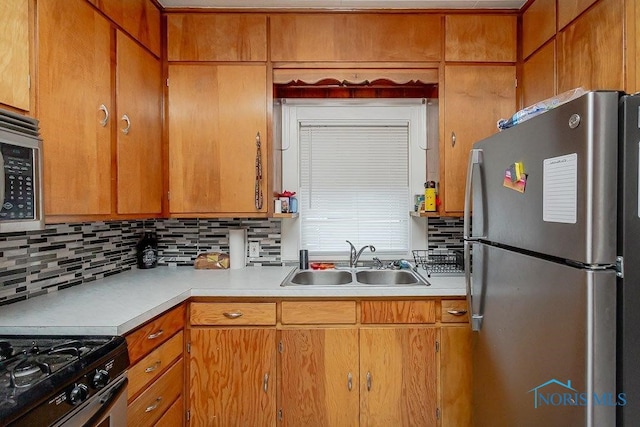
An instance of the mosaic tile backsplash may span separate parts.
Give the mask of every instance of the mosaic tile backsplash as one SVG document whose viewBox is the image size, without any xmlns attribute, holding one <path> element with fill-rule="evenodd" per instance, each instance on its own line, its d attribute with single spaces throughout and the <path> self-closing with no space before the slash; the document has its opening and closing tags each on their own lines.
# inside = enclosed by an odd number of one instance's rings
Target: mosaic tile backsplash
<svg viewBox="0 0 640 427">
<path fill-rule="evenodd" d="M 192 266 L 198 253 L 215 251 L 228 252 L 228 228 L 247 227 L 248 242 L 260 241 L 259 257 L 247 258 L 249 265 L 282 265 L 281 254 L 281 219 L 233 219 L 160 219 L 47 225 L 44 231 L 10 233 L 0 234 L 0 306 L 77 285 L 89 283 L 101 278 L 136 268 L 135 245 L 145 229 L 156 230 L 159 241 L 159 265 L 174 266 Z M 428 218 L 429 249 L 462 249 L 462 221 L 458 218 Z"/>
<path fill-rule="evenodd" d="M 0 234 L 0 306 L 58 290 L 86 283 L 136 267 L 135 246 L 144 229 L 157 230 L 159 242 L 159 264 L 173 266 L 191 266 L 198 253 L 213 251 L 228 252 L 228 229 L 232 227 L 244 227 L 248 229 L 248 241 L 261 241 L 259 258 L 248 258 L 249 265 L 280 265 L 280 220 L 262 219 L 227 219 L 221 220 L 199 219 L 157 219 L 159 220 L 101 222 L 47 225 L 44 231 L 8 233 Z"/>
</svg>

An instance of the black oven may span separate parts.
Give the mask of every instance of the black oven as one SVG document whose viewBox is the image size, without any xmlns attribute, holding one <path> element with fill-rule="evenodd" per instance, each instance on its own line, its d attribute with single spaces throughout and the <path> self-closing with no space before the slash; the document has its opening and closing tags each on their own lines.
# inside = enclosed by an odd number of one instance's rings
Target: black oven
<svg viewBox="0 0 640 427">
<path fill-rule="evenodd" d="M 42 188 L 42 142 L 39 136 L 38 120 L 29 117 L 23 116 L 5 110 L 0 110 L 0 232 L 8 232 L 44 229 L 44 216 Z"/>
<path fill-rule="evenodd" d="M 125 426 L 127 413 L 127 370 L 129 363 L 126 341 L 123 337 L 87 336 L 0 336 L 0 426 L 62 426 L 66 427 L 85 426 L 114 427 Z"/>
</svg>

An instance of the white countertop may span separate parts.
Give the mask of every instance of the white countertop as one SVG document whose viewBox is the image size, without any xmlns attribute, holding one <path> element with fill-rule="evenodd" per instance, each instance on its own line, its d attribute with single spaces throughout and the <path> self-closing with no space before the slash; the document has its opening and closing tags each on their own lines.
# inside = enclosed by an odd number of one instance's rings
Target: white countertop
<svg viewBox="0 0 640 427">
<path fill-rule="evenodd" d="M 190 267 L 160 267 L 150 270 L 133 270 L 59 291 L 0 307 L 0 335 L 14 334 L 37 335 L 122 335 L 191 297 L 313 297 L 317 298 L 338 297 L 404 297 L 465 296 L 464 277 L 433 277 L 429 279 L 431 286 L 404 286 L 384 287 L 374 286 L 292 287 L 281 287 L 280 283 L 295 267 L 250 267 L 232 270 L 196 270 Z"/>
</svg>

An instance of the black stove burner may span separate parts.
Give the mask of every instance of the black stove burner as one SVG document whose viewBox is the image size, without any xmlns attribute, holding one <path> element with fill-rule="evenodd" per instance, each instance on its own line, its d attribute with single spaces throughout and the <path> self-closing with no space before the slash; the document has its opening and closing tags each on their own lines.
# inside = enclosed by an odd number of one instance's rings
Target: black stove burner
<svg viewBox="0 0 640 427">
<path fill-rule="evenodd" d="M 15 419 L 44 405 L 51 406 L 51 401 L 62 397 L 63 404 L 56 404 L 54 408 L 47 407 L 45 412 L 55 412 L 64 409 L 65 405 L 72 409 L 73 405 L 67 401 L 68 388 L 81 383 L 97 389 L 91 381 L 97 369 L 109 370 L 111 380 L 128 368 L 128 356 L 126 350 L 126 341 L 121 337 L 103 337 L 99 336 L 81 337 L 54 337 L 50 336 L 36 337 L 17 336 L 13 337 L 0 337 L 0 425 L 5 425 L 5 421 Z"/>
</svg>

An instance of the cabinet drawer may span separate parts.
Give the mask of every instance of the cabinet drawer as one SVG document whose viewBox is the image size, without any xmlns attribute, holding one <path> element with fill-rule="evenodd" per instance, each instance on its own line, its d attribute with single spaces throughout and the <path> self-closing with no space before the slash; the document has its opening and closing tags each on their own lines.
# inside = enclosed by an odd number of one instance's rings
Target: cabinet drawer
<svg viewBox="0 0 640 427">
<path fill-rule="evenodd" d="M 286 301 L 282 303 L 282 324 L 354 324 L 356 321 L 356 305 L 355 301 L 337 301 L 315 302 Z"/>
<path fill-rule="evenodd" d="M 411 324 L 424 323 L 435 323 L 435 301 L 363 301 L 361 304 L 362 313 L 361 314 L 361 321 L 363 324 L 384 323 L 407 323 Z"/>
<path fill-rule="evenodd" d="M 181 331 L 169 340 L 153 351 L 130 368 L 128 372 L 129 385 L 128 388 L 128 398 L 129 400 L 145 387 L 153 381 L 183 353 L 183 332 Z"/>
<path fill-rule="evenodd" d="M 128 406 L 127 425 L 139 427 L 153 425 L 164 413 L 180 395 L 183 387 L 183 360 L 181 359 L 175 364 L 145 391 Z"/>
<path fill-rule="evenodd" d="M 131 365 L 135 363 L 155 348 L 172 337 L 175 333 L 184 328 L 185 308 L 183 304 L 166 314 L 151 321 L 141 327 L 126 337 Z"/>
<path fill-rule="evenodd" d="M 178 427 L 183 425 L 184 414 L 182 397 L 179 397 L 164 414 L 158 421 L 153 427 Z"/>
<path fill-rule="evenodd" d="M 190 325 L 275 325 L 276 321 L 276 303 L 191 303 Z"/>
<path fill-rule="evenodd" d="M 466 323 L 469 319 L 468 311 L 467 302 L 466 300 L 442 300 L 441 305 L 441 321 L 447 323 L 451 323 L 462 322 Z"/>
</svg>

